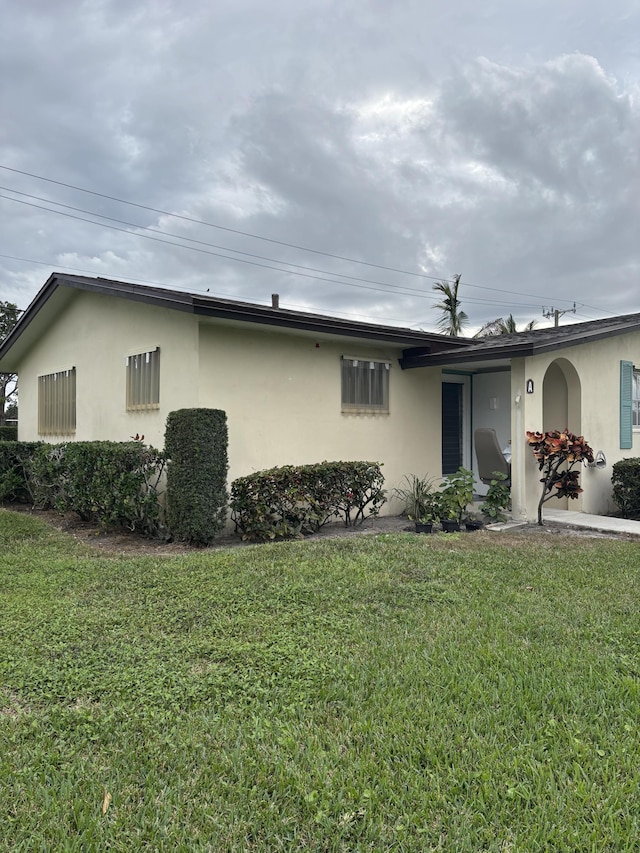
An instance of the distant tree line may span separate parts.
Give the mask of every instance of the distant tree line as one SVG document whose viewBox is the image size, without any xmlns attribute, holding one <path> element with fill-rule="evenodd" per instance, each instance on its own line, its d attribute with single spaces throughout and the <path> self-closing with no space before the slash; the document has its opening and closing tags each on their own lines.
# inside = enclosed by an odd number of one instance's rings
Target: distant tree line
<svg viewBox="0 0 640 853">
<path fill-rule="evenodd" d="M 6 373 L 0 373 L 0 426 L 6 425 L 6 421 L 17 418 L 17 395 L 18 387 L 16 374 Z M 0 344 L 7 337 L 16 324 L 21 313 L 16 304 L 0 300 Z"/>
</svg>

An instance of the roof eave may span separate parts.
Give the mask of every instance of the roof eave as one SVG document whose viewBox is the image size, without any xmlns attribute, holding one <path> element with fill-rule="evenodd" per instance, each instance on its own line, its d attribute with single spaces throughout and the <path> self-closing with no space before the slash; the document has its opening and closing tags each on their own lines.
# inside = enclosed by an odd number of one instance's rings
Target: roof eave
<svg viewBox="0 0 640 853">
<path fill-rule="evenodd" d="M 456 350 L 455 352 L 418 355 L 414 357 L 409 354 L 404 354 L 400 362 L 401 369 L 412 369 L 416 368 L 473 362 L 482 362 L 506 358 L 510 359 L 525 357 L 530 357 L 549 352 L 568 348 L 612 337 L 639 331 L 640 327 L 639 323 L 635 323 L 614 328 L 610 327 L 604 330 L 577 334 L 570 337 L 558 338 L 548 341 L 522 343 L 515 341 L 503 346 L 495 346 L 474 350 L 473 344 L 466 350 Z"/>
<path fill-rule="evenodd" d="M 15 346 L 59 288 L 82 291 L 123 298 L 206 317 L 215 317 L 234 321 L 373 341 L 407 347 L 427 348 L 433 352 L 460 346 L 461 339 L 448 339 L 442 335 L 317 315 L 300 313 L 253 304 L 183 293 L 166 289 L 103 278 L 64 274 L 53 272 L 0 347 L 0 359 L 4 358 L 12 351 L 13 358 L 7 369 L 12 372 L 21 357 L 21 347 L 15 350 Z M 28 338 L 22 341 L 25 347 L 30 347 Z"/>
<path fill-rule="evenodd" d="M 191 294 L 178 294 L 174 291 L 167 291 L 157 288 L 142 288 L 138 285 L 95 278 L 88 279 L 80 276 L 67 276 L 56 273 L 52 273 L 10 333 L 0 345 L 0 362 L 12 349 L 44 307 L 51 299 L 60 287 L 64 287 L 107 295 L 117 295 L 122 298 L 149 303 L 174 310 L 193 311 Z"/>
<path fill-rule="evenodd" d="M 406 346 L 408 347 L 429 344 L 442 345 L 441 337 L 436 334 L 409 332 L 396 328 L 358 322 L 351 322 L 335 318 L 326 318 L 310 314 L 289 313 L 281 309 L 238 303 L 223 303 L 201 300 L 195 296 L 194 301 L 194 313 L 199 316 L 214 317 L 239 322 L 279 327 L 354 338 L 366 339 Z"/>
<path fill-rule="evenodd" d="M 508 348 L 492 349 L 488 351 L 476 352 L 458 351 L 454 353 L 440 353 L 432 355 L 414 356 L 404 356 L 399 361 L 401 369 L 413 369 L 423 367 L 432 367 L 473 362 L 480 362 L 531 355 L 531 347 L 521 347 L 516 351 Z"/>
</svg>

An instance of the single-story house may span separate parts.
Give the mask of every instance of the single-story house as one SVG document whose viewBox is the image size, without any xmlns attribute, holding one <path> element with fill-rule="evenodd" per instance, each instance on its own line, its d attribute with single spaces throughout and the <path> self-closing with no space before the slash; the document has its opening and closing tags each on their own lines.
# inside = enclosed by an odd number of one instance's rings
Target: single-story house
<svg viewBox="0 0 640 853">
<path fill-rule="evenodd" d="M 571 508 L 599 514 L 611 511 L 611 465 L 622 457 L 640 455 L 640 372 L 640 314 L 481 339 L 464 339 L 391 326 L 364 323 L 280 308 L 276 298 L 267 306 L 105 279 L 53 273 L 0 347 L 0 371 L 19 373 L 19 440 L 125 440 L 142 433 L 146 442 L 162 447 L 167 413 L 183 407 L 212 407 L 228 413 L 230 479 L 264 468 L 332 459 L 368 459 L 382 462 L 387 487 L 392 490 L 407 473 L 439 477 L 463 465 L 478 471 L 472 439 L 476 427 L 494 427 L 501 447 L 511 444 L 513 514 L 518 518 L 535 520 L 540 476 L 524 437 L 527 430 L 568 429 L 582 435 L 604 458 L 604 466 L 584 469 L 581 480 L 585 492 Z"/>
</svg>

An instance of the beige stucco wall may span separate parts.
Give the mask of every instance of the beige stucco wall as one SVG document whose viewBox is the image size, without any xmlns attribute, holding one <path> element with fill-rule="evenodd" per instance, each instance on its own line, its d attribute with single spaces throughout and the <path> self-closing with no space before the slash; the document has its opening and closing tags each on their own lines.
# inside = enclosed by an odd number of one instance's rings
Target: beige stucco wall
<svg viewBox="0 0 640 853">
<path fill-rule="evenodd" d="M 198 406 L 220 408 L 228 414 L 230 481 L 238 476 L 275 465 L 318 462 L 327 459 L 368 459 L 383 462 L 386 485 L 390 491 L 407 473 L 441 475 L 441 378 L 439 369 L 402 371 L 398 365 L 401 348 L 345 339 L 335 340 L 290 334 L 267 327 L 233 326 L 137 302 L 78 291 L 55 323 L 20 363 L 20 440 L 41 439 L 37 432 L 37 376 L 76 367 L 77 417 L 76 440 L 126 440 L 137 433 L 144 434 L 146 442 L 162 448 L 166 418 L 173 409 Z M 340 356 L 390 360 L 390 413 L 386 415 L 345 415 L 340 412 Z M 157 411 L 128 413 L 125 404 L 126 356 L 160 347 L 160 407 Z M 384 511 L 399 509 L 393 502 Z"/>
<path fill-rule="evenodd" d="M 30 351 L 19 367 L 20 399 L 19 436 L 21 440 L 38 440 L 37 376 L 76 367 L 76 440 L 93 440 L 102 439 L 125 441 L 137 433 L 145 435 L 145 441 L 158 447 L 163 445 L 166 416 L 170 410 L 194 404 L 193 377 L 197 375 L 197 326 L 192 315 L 150 306 L 132 300 L 111 298 L 79 291 L 74 296 L 57 321 Z M 146 412 L 126 412 L 125 360 L 128 355 L 149 351 L 160 346 L 160 409 Z M 47 441 L 68 440 L 64 437 L 46 437 Z"/>
<path fill-rule="evenodd" d="M 584 490 L 580 500 L 569 502 L 568 509 L 600 514 L 615 512 L 616 508 L 611 497 L 611 477 L 613 464 L 620 459 L 640 455 L 640 431 L 634 431 L 633 448 L 624 450 L 619 448 L 620 392 L 620 361 L 625 360 L 640 364 L 640 333 L 630 333 L 525 359 L 514 359 L 511 373 L 512 417 L 512 436 L 523 435 L 525 430 L 562 429 L 566 427 L 584 436 L 595 452 L 602 450 L 606 457 L 606 468 L 600 469 L 583 467 L 581 475 L 581 484 Z M 514 511 L 530 520 L 535 520 L 540 487 L 538 470 L 531 451 L 522 444 L 512 463 L 518 473 L 520 495 L 516 484 L 514 499 Z M 558 372 L 559 368 L 566 378 L 568 394 L 567 423 L 552 423 L 553 417 L 565 412 L 562 398 L 563 388 Z M 526 394 L 526 382 L 530 378 L 534 383 L 534 394 Z M 563 508 L 560 502 L 553 500 L 546 505 L 555 508 Z M 549 381 L 545 392 L 544 379 L 550 366 Z M 520 479 L 524 470 L 525 482 Z"/>
<path fill-rule="evenodd" d="M 441 470 L 441 378 L 439 369 L 402 371 L 398 365 L 399 347 L 376 347 L 369 343 L 349 340 L 336 341 L 291 335 L 268 328 L 251 330 L 221 325 L 201 324 L 200 331 L 199 401 L 202 406 L 224 409 L 228 416 L 230 479 L 275 465 L 300 464 L 339 459 L 365 459 L 384 462 L 383 471 L 387 488 L 396 486 L 406 473 L 439 475 Z M 390 360 L 390 414 L 341 414 L 341 355 Z"/>
</svg>

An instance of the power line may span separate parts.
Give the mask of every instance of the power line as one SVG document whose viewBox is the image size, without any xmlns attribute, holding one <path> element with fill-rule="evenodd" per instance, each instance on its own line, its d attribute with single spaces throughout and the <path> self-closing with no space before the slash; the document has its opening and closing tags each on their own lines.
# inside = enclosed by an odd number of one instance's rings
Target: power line
<svg viewBox="0 0 640 853">
<path fill-rule="evenodd" d="M 0 198 L 30 207 L 82 222 L 155 242 L 177 247 L 204 254 L 279 272 L 291 275 L 301 276 L 309 279 L 386 293 L 393 293 L 393 290 L 386 290 L 368 285 L 360 285 L 353 282 L 339 281 L 335 279 L 325 278 L 307 273 L 284 269 L 244 258 L 238 258 L 194 246 L 190 246 L 157 237 L 130 231 L 126 229 L 100 222 L 95 222 L 89 219 L 49 208 L 29 202 L 0 194 Z M 427 298 L 425 294 L 413 288 L 401 286 L 395 288 L 402 295 L 409 295 Z M 408 293 L 401 293 L 401 291 L 412 291 Z M 388 287 L 394 288 L 395 286 L 389 284 Z"/>
<path fill-rule="evenodd" d="M 87 218 L 4 195 L 0 193 L 0 198 L 19 204 L 67 218 L 148 240 L 228 260 L 246 264 L 290 275 L 300 276 L 318 281 L 384 293 L 433 300 L 437 298 L 418 289 L 403 285 L 395 285 L 378 281 L 379 287 L 374 287 L 368 284 L 360 284 L 350 281 L 342 281 L 293 270 L 288 270 L 244 258 L 239 258 L 208 250 L 132 231 L 102 222 L 96 222 Z M 506 303 L 499 301 L 467 297 L 466 302 L 478 304 L 493 304 L 501 306 L 510 305 L 522 308 L 539 308 L 539 303 Z M 152 231 L 157 234 L 162 232 L 122 220 L 114 220 L 134 228 Z M 113 217 L 107 217 L 89 212 L 88 215 L 114 221 Z M 191 239 L 169 234 L 179 240 Z"/>
<path fill-rule="evenodd" d="M 147 211 L 216 229 L 306 252 L 312 253 L 339 260 L 371 267 L 391 272 L 439 281 L 443 277 L 436 277 L 425 274 L 377 264 L 331 253 L 278 240 L 182 215 L 123 199 L 39 175 L 0 164 L 1 169 L 33 178 L 119 203 L 129 205 Z"/>
<path fill-rule="evenodd" d="M 278 240 L 182 215 L 123 199 L 93 190 L 0 164 L 0 168 L 13 173 L 26 176 L 105 199 L 187 222 L 221 230 L 247 237 L 302 251 L 316 254 L 335 259 L 396 273 L 434 281 L 448 281 L 452 283 L 452 279 L 442 276 L 438 277 L 394 267 L 390 267 L 335 254 Z M 518 295 L 515 291 L 502 289 L 465 282 L 463 286 L 514 295 Z M 564 299 L 555 296 L 556 301 L 572 302 L 572 300 Z M 241 254 L 240 250 L 224 249 L 230 251 Z M 284 261 L 273 262 L 296 266 Z M 328 273 L 348 278 L 339 273 Z M 542 294 L 541 298 L 553 299 Z M 131 226 L 142 228 L 146 226 Z M 191 238 L 178 238 L 187 240 Z M 90 215 L 101 216 L 91 213 Z"/>
<path fill-rule="evenodd" d="M 585 308 L 609 315 L 611 317 L 620 316 L 619 313 L 610 311 L 606 309 L 604 309 L 585 303 L 578 303 L 579 307 Z M 590 318 L 593 319 L 598 319 L 596 318 Z"/>
<path fill-rule="evenodd" d="M 140 283 L 175 290 L 183 290 L 189 292 L 207 293 L 212 296 L 224 299 L 239 299 L 243 301 L 255 303 L 261 301 L 266 303 L 268 300 L 262 300 L 238 294 L 232 296 L 228 294 L 211 292 L 209 288 L 154 281 L 126 274 L 126 280 L 131 283 Z M 58 269 L 76 272 L 88 273 L 94 276 L 98 276 L 98 270 L 87 268 L 79 268 L 53 262 L 48 262 L 0 253 L 0 258 Z M 332 315 L 354 317 L 366 317 L 374 320 L 379 319 L 373 315 L 368 315 L 361 312 L 347 312 L 330 309 L 328 313 Z M 309 312 L 309 307 L 300 305 L 286 301 L 285 306 Z M 398 318 L 385 318 L 384 322 L 404 323 L 405 321 Z"/>
<path fill-rule="evenodd" d="M 390 283 L 367 279 L 362 277 L 333 272 L 304 265 L 285 261 L 240 250 L 189 237 L 134 223 L 121 219 L 59 202 L 46 198 L 22 192 L 9 187 L 0 186 L 0 190 L 4 190 L 21 196 L 43 202 L 98 218 L 125 225 L 129 227 L 143 230 L 195 244 L 223 250 L 244 256 L 318 273 L 325 275 L 338 275 L 342 278 L 390 287 L 398 286 Z M 59 211 L 50 210 L 55 214 Z M 10 199 L 18 202 L 20 199 Z M 5 196 L 0 197 L 9 198 Z"/>
<path fill-rule="evenodd" d="M 110 216 L 13 189 L 9 187 L 0 186 L 0 190 L 4 190 L 28 198 L 33 199 L 94 217 L 125 225 L 129 227 L 142 230 L 194 244 L 219 249 L 252 258 L 292 267 L 329 276 L 334 275 L 350 280 L 392 288 L 399 288 L 414 293 L 424 295 L 424 291 L 407 286 L 350 275 L 343 273 L 338 273 L 256 254 L 169 232 Z M 519 295 L 514 291 L 468 284 L 467 286 L 512 295 Z M 468 297 L 466 301 L 485 303 L 492 300 L 478 300 Z M 507 303 L 507 307 L 512 304 L 524 307 L 538 307 L 531 305 L 523 305 L 519 303 Z M 0 197 L 18 202 L 21 200 L 0 195 Z M 48 208 L 39 208 L 54 213 L 59 212 Z M 494 304 L 506 304 L 498 302 Z M 233 260 L 241 259 L 229 258 Z"/>
</svg>

